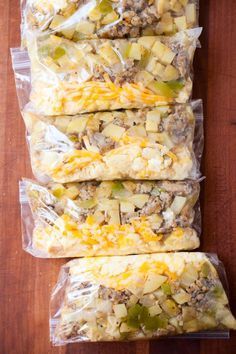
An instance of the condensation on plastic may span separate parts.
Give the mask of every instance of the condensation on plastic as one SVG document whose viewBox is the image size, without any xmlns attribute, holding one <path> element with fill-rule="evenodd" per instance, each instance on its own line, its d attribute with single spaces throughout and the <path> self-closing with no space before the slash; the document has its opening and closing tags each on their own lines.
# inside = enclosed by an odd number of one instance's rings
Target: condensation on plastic
<svg viewBox="0 0 236 354">
<path fill-rule="evenodd" d="M 109 110 L 154 107 L 171 103 L 186 103 L 190 99 L 192 91 L 192 60 L 202 29 L 198 28 L 193 30 L 183 31 L 171 37 L 142 37 L 138 39 L 102 40 L 81 41 L 77 43 L 55 36 L 48 36 L 39 38 L 31 37 L 29 51 L 31 62 L 31 88 L 20 85 L 22 80 L 30 81 L 30 67 L 27 75 L 22 70 L 22 66 L 30 65 L 28 59 L 24 61 L 26 53 L 19 48 L 12 50 L 13 68 L 15 72 L 18 93 L 21 108 L 28 101 L 28 108 L 37 114 L 50 115 L 71 115 L 81 113 Z"/>
<path fill-rule="evenodd" d="M 20 197 L 22 221 L 23 249 L 37 257 L 47 258 L 76 257 L 108 255 L 121 255 L 186 250 L 191 250 L 199 247 L 199 237 L 201 230 L 201 215 L 198 200 L 200 188 L 199 183 L 190 181 L 180 182 L 134 182 L 129 181 L 117 182 L 91 182 L 72 184 L 51 184 L 44 186 L 29 180 L 23 180 L 20 184 Z"/>
<path fill-rule="evenodd" d="M 52 181 L 62 183 L 91 180 L 136 179 L 144 179 L 149 180 L 158 179 L 179 180 L 190 179 L 197 180 L 200 176 L 200 165 L 204 141 L 203 130 L 203 112 L 201 100 L 197 100 L 188 105 L 168 106 L 153 110 L 147 109 L 135 111 L 122 111 L 102 112 L 91 115 L 52 117 L 39 116 L 26 111 L 22 112 L 26 126 L 33 173 L 40 182 L 45 183 Z"/>
<path fill-rule="evenodd" d="M 32 32 L 37 36 L 41 36 L 49 33 L 56 34 L 71 40 L 76 41 L 83 39 L 102 38 L 120 38 L 135 37 L 166 34 L 170 35 L 184 29 L 198 27 L 199 4 L 199 0 L 188 0 L 183 6 L 180 2 L 176 1 L 168 6 L 164 1 L 144 0 L 134 1 L 120 0 L 99 0 L 74 1 L 62 0 L 54 1 L 46 0 L 21 0 L 22 18 L 22 34 L 23 42 L 25 42 L 28 34 Z"/>
<path fill-rule="evenodd" d="M 143 255 L 123 257 L 79 259 L 70 261 L 62 267 L 57 283 L 52 292 L 50 311 L 50 334 L 53 345 L 64 345 L 70 343 L 92 341 L 121 341 L 147 339 L 168 336 L 172 338 L 229 338 L 229 329 L 236 329 L 236 321 L 230 311 L 227 297 L 222 282 L 226 283 L 224 268 L 216 255 L 200 253 L 173 253 L 167 254 Z M 166 330 L 168 322 L 171 326 Z M 200 296 L 197 302 L 195 296 Z M 177 280 L 181 280 L 181 284 Z"/>
</svg>

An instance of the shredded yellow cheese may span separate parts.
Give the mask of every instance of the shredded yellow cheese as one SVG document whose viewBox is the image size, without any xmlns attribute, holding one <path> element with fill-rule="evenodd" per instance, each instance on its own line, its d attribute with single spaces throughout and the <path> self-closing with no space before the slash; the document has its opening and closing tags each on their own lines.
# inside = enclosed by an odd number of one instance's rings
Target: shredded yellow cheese
<svg viewBox="0 0 236 354">
<path fill-rule="evenodd" d="M 82 169 L 86 167 L 95 161 L 97 161 L 101 159 L 102 158 L 101 154 L 98 153 L 85 150 L 74 150 L 72 153 L 66 154 L 64 160 L 57 165 L 57 166 L 52 168 L 52 173 L 53 177 L 55 177 L 62 171 L 63 171 L 67 174 L 71 174 L 72 173 L 76 170 L 78 169 Z"/>
<path fill-rule="evenodd" d="M 152 242 L 158 242 L 162 240 L 163 234 L 154 232 L 151 227 L 151 225 L 146 217 L 131 220 L 130 224 L 126 224 L 122 225 L 118 224 L 106 225 L 101 225 L 97 223 L 92 215 L 88 216 L 85 223 L 81 224 L 75 222 L 69 215 L 63 214 L 55 223 L 54 225 L 49 227 L 48 231 L 53 234 L 55 231 L 66 237 L 78 238 L 80 243 L 89 247 L 95 244 L 99 244 L 106 249 L 110 247 L 113 248 L 119 245 L 119 247 L 124 247 L 135 246 L 138 236 L 141 242 L 145 243 Z M 180 227 L 172 232 L 172 234 L 179 237 L 183 237 L 184 233 Z"/>
<path fill-rule="evenodd" d="M 121 99 L 125 99 L 131 102 L 139 102 L 150 105 L 159 102 L 172 102 L 173 100 L 164 96 L 160 96 L 155 94 L 150 90 L 146 88 L 140 84 L 133 84 L 127 83 L 121 87 L 117 86 L 110 81 L 101 82 L 95 81 L 87 81 L 89 82 L 79 84 L 76 82 L 69 83 L 67 82 L 61 83 L 61 87 L 66 93 L 65 100 L 70 100 L 76 101 L 82 98 L 85 98 L 84 104 L 88 105 L 95 102 L 93 100 L 101 100 L 105 101 L 116 100 L 121 101 Z"/>
</svg>

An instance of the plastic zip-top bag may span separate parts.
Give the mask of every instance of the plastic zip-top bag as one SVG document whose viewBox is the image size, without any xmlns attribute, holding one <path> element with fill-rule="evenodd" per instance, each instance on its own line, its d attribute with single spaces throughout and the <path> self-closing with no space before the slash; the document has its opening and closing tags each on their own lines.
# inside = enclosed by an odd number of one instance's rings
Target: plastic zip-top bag
<svg viewBox="0 0 236 354">
<path fill-rule="evenodd" d="M 70 262 L 63 266 L 57 284 L 52 292 L 51 301 L 51 318 L 50 322 L 51 338 L 54 345 L 63 345 L 70 343 L 92 341 L 126 341 L 155 338 L 166 336 L 189 334 L 193 337 L 197 335 L 204 338 L 222 336 L 222 330 L 236 329 L 236 321 L 229 308 L 228 299 L 217 271 L 221 271 L 223 267 L 216 256 L 202 253 L 173 253 L 169 254 L 139 255 L 135 256 L 79 259 Z"/>
<path fill-rule="evenodd" d="M 199 236 L 201 228 L 201 218 L 198 200 L 200 188 L 199 183 L 188 181 L 180 182 L 160 181 L 156 182 L 132 181 L 89 182 L 68 184 L 51 184 L 44 186 L 29 180 L 23 180 L 20 184 L 20 197 L 22 216 L 23 248 L 34 256 L 47 258 L 92 256 L 105 255 L 120 255 L 196 249 L 199 245 Z"/>
<path fill-rule="evenodd" d="M 83 39 L 102 38 L 118 38 L 148 36 L 150 35 L 173 34 L 181 30 L 197 27 L 198 23 L 198 16 L 199 0 L 193 0 L 182 1 L 150 0 L 88 0 L 84 1 L 66 0 L 22 0 L 22 36 L 24 41 L 27 37 L 30 31 L 38 36 L 50 33 L 56 34 L 76 42 Z"/>
<path fill-rule="evenodd" d="M 73 116 L 42 116 L 26 111 L 22 112 L 26 126 L 32 167 L 34 174 L 38 180 L 44 183 L 51 181 L 62 183 L 91 180 L 136 179 L 182 180 L 187 179 L 198 179 L 200 175 L 199 168 L 203 146 L 203 119 L 202 102 L 198 100 L 186 105 L 164 106 L 153 109 L 149 109 L 122 111 L 103 112 Z"/>
<path fill-rule="evenodd" d="M 192 91 L 192 62 L 201 29 L 196 29 L 181 32 L 171 37 L 143 37 L 135 39 L 97 40 L 84 40 L 76 43 L 54 35 L 39 37 L 30 37 L 29 54 L 31 61 L 31 88 L 25 92 L 24 96 L 28 98 L 28 109 L 38 114 L 49 115 L 72 115 L 80 113 L 92 112 L 109 110 L 154 107 L 172 103 L 185 103 L 190 99 Z M 19 73 L 21 73 L 19 62 L 25 54 L 19 49 L 12 50 L 13 66 L 16 75 L 17 83 L 19 83 Z M 30 80 L 30 67 L 25 79 L 21 76 L 21 80 Z"/>
</svg>

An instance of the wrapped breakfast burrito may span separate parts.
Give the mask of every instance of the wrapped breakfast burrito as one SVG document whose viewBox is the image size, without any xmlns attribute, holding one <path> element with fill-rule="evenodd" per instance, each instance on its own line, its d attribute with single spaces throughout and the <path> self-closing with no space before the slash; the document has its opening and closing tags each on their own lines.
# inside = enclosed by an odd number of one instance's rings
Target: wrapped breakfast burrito
<svg viewBox="0 0 236 354">
<path fill-rule="evenodd" d="M 53 117 L 39 116 L 27 111 L 22 112 L 27 127 L 32 167 L 36 178 L 45 183 L 52 181 L 62 183 L 91 180 L 136 179 L 166 179 L 173 180 L 196 179 L 200 176 L 199 167 L 199 155 L 197 150 L 202 150 L 202 102 L 198 100 L 189 105 L 164 106 L 153 109 L 103 112 L 74 116 Z M 193 148 L 194 136 L 195 131 L 197 136 L 199 149 Z"/>
<path fill-rule="evenodd" d="M 55 33 L 70 40 L 77 41 L 82 39 L 101 38 L 117 38 L 146 36 L 158 34 L 172 34 L 184 29 L 196 27 L 198 23 L 198 0 L 112 0 L 23 0 L 22 7 L 22 25 L 23 39 L 32 30 L 37 36 L 47 33 Z"/>
<path fill-rule="evenodd" d="M 76 257 L 102 255 L 122 255 L 140 253 L 196 249 L 199 245 L 200 221 L 200 211 L 197 202 L 199 194 L 199 183 L 187 181 L 183 182 L 135 182 L 131 181 L 95 182 L 90 182 L 67 184 L 50 184 L 46 187 L 25 179 L 20 185 L 20 194 L 22 213 L 24 249 L 35 256 L 42 257 Z"/>
<path fill-rule="evenodd" d="M 135 340 L 206 331 L 230 329 L 236 329 L 236 321 L 230 310 L 227 297 L 215 267 L 220 265 L 216 256 L 199 253 L 171 253 L 169 254 L 160 254 L 117 257 L 79 259 L 71 261 L 63 267 L 57 284 L 52 294 L 51 305 L 51 339 L 54 345 L 63 345 L 68 343 L 86 341 L 108 341 Z"/>
<path fill-rule="evenodd" d="M 170 103 L 184 103 L 188 101 L 192 93 L 191 65 L 201 29 L 180 32 L 172 37 L 142 37 L 137 39 L 99 40 L 83 40 L 76 43 L 54 35 L 32 38 L 29 47 L 29 54 L 31 61 L 31 88 L 29 109 L 38 114 L 49 115 L 71 115 L 82 113 L 109 110 L 154 107 Z M 13 56 L 13 66 L 17 67 Z"/>
</svg>

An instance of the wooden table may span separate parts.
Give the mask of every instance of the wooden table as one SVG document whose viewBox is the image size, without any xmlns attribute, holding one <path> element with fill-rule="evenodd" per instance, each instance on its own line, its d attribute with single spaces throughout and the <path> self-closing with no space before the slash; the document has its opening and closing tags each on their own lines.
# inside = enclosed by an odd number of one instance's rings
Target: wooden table
<svg viewBox="0 0 236 354">
<path fill-rule="evenodd" d="M 0 303 L 1 307 L 0 314 L 1 331 L 0 354 L 44 354 L 48 353 L 85 354 L 188 354 L 236 354 L 236 333 L 232 333 L 230 340 L 166 340 L 138 343 L 86 344 L 69 346 L 65 348 L 52 348 L 49 342 L 48 315 L 48 307 L 50 292 L 57 279 L 58 272 L 63 260 L 44 260 L 36 259 L 22 251 L 21 244 L 20 213 L 18 199 L 18 181 L 23 176 L 31 177 L 30 165 L 24 135 L 24 126 L 19 112 L 10 60 L 9 48 L 19 46 L 19 0 L 0 0 L 0 141 L 1 145 L 0 152 L 1 213 L 0 228 Z M 236 316 L 236 149 L 236 28 L 235 24 L 236 12 L 236 0 L 201 0 L 201 24 L 204 28 L 204 33 L 201 38 L 202 49 L 198 51 L 195 63 L 195 98 L 204 98 L 205 110 L 206 143 L 203 170 L 208 179 L 202 184 L 203 226 L 202 250 L 217 253 L 225 264 L 231 287 L 231 305 Z"/>
</svg>

